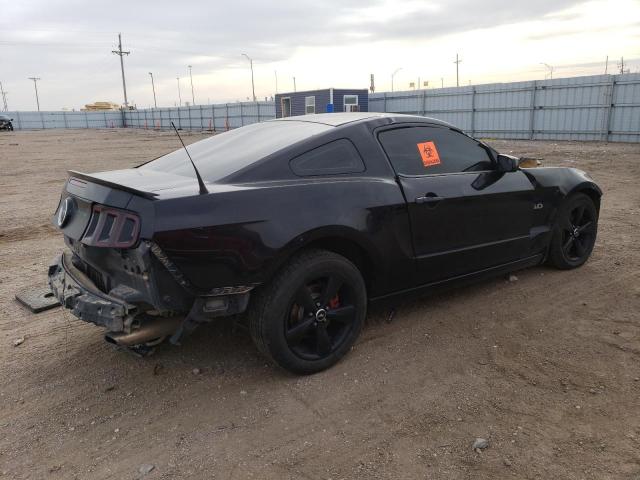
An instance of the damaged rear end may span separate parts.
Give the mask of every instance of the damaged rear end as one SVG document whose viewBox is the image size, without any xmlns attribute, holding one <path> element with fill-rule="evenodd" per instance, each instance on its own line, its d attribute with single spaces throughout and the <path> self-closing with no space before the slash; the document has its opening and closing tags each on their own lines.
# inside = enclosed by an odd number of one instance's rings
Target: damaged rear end
<svg viewBox="0 0 640 480">
<path fill-rule="evenodd" d="M 80 319 L 105 328 L 107 341 L 127 347 L 153 344 L 170 335 L 175 343 L 186 327 L 204 318 L 232 314 L 245 310 L 249 294 L 220 299 L 193 286 L 154 240 L 157 204 L 162 201 L 158 192 L 169 189 L 173 192 L 181 189 L 181 195 L 193 195 L 193 179 L 160 172 L 142 172 L 136 168 L 93 175 L 71 172 L 52 221 L 63 233 L 68 249 L 54 260 L 48 272 L 51 289 L 62 305 Z"/>
</svg>

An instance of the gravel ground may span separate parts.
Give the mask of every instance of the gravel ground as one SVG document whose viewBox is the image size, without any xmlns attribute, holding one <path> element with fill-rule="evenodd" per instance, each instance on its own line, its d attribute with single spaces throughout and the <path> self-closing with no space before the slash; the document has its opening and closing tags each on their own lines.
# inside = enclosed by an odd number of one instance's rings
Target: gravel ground
<svg viewBox="0 0 640 480">
<path fill-rule="evenodd" d="M 35 316 L 17 304 L 13 295 L 23 287 L 45 285 L 47 263 L 64 246 L 61 238 L 49 224 L 68 170 L 95 171 L 128 167 L 179 147 L 172 134 L 141 131 L 69 131 L 11 132 L 0 135 L 0 326 L 0 473 L 2 478 L 85 478 L 365 479 L 568 478 L 575 479 L 640 479 L 640 145 L 566 142 L 490 141 L 502 152 L 543 158 L 546 165 L 569 165 L 588 170 L 604 190 L 599 236 L 591 261 L 578 270 L 562 272 L 541 266 L 517 273 L 517 282 L 500 278 L 431 298 L 403 303 L 389 324 L 386 310 L 370 311 L 368 324 L 352 352 L 333 369 L 310 377 L 294 377 L 264 363 L 244 331 L 223 320 L 202 329 L 180 347 L 163 346 L 151 357 L 142 360 L 103 343 L 101 329 L 81 322 L 57 308 Z M 477 436 L 488 440 L 489 446 L 478 453 L 471 448 Z M 186 135 L 189 142 L 202 138 L 201 134 Z"/>
</svg>

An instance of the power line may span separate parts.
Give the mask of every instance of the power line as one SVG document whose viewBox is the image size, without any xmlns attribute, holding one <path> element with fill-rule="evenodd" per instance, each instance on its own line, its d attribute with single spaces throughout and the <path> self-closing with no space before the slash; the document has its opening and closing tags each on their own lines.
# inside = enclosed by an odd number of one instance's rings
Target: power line
<svg viewBox="0 0 640 480">
<path fill-rule="evenodd" d="M 625 72 L 625 66 L 624 57 L 621 57 L 621 60 L 619 64 L 618 65 L 620 69 L 620 74 L 630 73 L 630 71 L 628 68 Z"/>
<path fill-rule="evenodd" d="M 37 81 L 41 79 L 40 77 L 28 77 L 28 79 L 32 80 L 34 83 L 35 93 L 37 104 L 37 110 L 40 111 L 39 100 L 37 86 Z"/>
<path fill-rule="evenodd" d="M 122 48 L 121 34 L 119 32 L 118 37 L 118 50 L 113 50 L 112 53 L 118 55 L 120 58 L 122 78 L 124 97 L 124 101 L 125 109 L 128 109 L 128 103 L 125 78 L 123 58 L 124 55 L 128 55 L 131 53 L 128 51 L 123 51 Z"/>
</svg>

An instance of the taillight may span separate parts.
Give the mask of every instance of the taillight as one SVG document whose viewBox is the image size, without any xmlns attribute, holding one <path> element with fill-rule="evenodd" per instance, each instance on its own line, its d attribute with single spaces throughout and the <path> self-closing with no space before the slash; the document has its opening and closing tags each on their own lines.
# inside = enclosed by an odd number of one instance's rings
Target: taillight
<svg viewBox="0 0 640 480">
<path fill-rule="evenodd" d="M 94 205 L 92 211 L 90 221 L 86 231 L 81 240 L 83 244 L 90 246 L 116 248 L 128 248 L 134 245 L 138 239 L 140 224 L 139 218 L 135 214 L 125 211 L 100 205 Z"/>
</svg>

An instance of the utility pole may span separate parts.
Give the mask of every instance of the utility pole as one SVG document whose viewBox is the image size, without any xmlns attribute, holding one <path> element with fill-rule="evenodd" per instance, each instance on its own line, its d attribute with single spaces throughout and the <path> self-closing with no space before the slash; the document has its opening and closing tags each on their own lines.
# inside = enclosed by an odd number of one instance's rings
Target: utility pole
<svg viewBox="0 0 640 480">
<path fill-rule="evenodd" d="M 3 111 L 8 111 L 8 107 L 6 99 L 6 94 L 9 92 L 5 92 L 3 89 L 2 82 L 0 82 L 0 93 L 2 97 L 3 103 Z"/>
<path fill-rule="evenodd" d="M 374 74 L 370 74 L 370 92 L 373 93 L 375 92 L 375 81 Z"/>
<path fill-rule="evenodd" d="M 625 73 L 624 68 L 624 59 L 625 58 L 621 57 L 621 61 L 619 65 L 620 67 L 620 74 L 624 74 Z"/>
<path fill-rule="evenodd" d="M 456 64 L 456 86 L 459 87 L 459 63 L 463 60 L 459 59 L 458 53 L 456 53 L 456 59 L 454 63 Z"/>
<path fill-rule="evenodd" d="M 34 83 L 35 93 L 37 105 L 37 110 L 40 111 L 39 100 L 37 86 L 37 81 L 41 79 L 40 77 L 28 77 L 28 79 L 32 80 Z"/>
<path fill-rule="evenodd" d="M 392 73 L 391 78 L 391 90 L 393 93 L 394 89 L 394 78 L 397 73 L 401 70 L 402 70 L 402 67 L 399 67 Z"/>
<path fill-rule="evenodd" d="M 442 76 L 441 79 L 441 88 L 444 88 L 444 82 L 443 84 L 444 80 Z"/>
<path fill-rule="evenodd" d="M 539 63 L 545 66 L 549 69 L 550 73 L 550 79 L 553 79 L 553 66 L 550 65 L 543 62 Z"/>
<path fill-rule="evenodd" d="M 154 103 L 154 107 L 157 109 L 156 95 L 154 83 L 153 74 L 152 72 L 149 72 L 151 79 L 153 93 Z"/>
<path fill-rule="evenodd" d="M 244 56 L 249 60 L 250 64 L 251 73 L 252 89 L 252 96 L 254 103 L 256 100 L 255 90 L 254 83 L 254 79 L 253 64 L 252 60 L 247 54 L 243 53 L 240 55 Z"/>
<path fill-rule="evenodd" d="M 277 95 L 278 91 L 278 81 L 277 72 L 278 71 L 274 70 L 275 80 L 275 92 Z"/>
<path fill-rule="evenodd" d="M 190 80 L 191 84 L 192 100 L 192 105 L 195 105 L 195 100 L 193 83 L 192 74 L 192 66 L 190 65 L 188 66 L 189 70 Z"/>
<path fill-rule="evenodd" d="M 179 94 L 179 105 L 181 108 L 182 104 L 181 98 L 180 83 L 180 78 L 181 77 L 177 76 L 178 96 Z"/>
<path fill-rule="evenodd" d="M 293 76 L 293 80 L 294 92 L 298 91 L 296 89 L 296 78 L 297 77 Z"/>
<path fill-rule="evenodd" d="M 113 50 L 112 53 L 118 55 L 120 58 L 122 78 L 124 97 L 124 101 L 125 109 L 128 109 L 128 103 L 125 78 L 123 58 L 124 55 L 128 55 L 131 53 L 128 51 L 123 51 L 122 49 L 121 32 L 118 35 L 118 50 Z"/>
<path fill-rule="evenodd" d="M 608 55 L 606 56 L 605 65 L 605 69 L 604 74 L 606 75 L 608 72 Z"/>
</svg>

